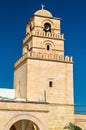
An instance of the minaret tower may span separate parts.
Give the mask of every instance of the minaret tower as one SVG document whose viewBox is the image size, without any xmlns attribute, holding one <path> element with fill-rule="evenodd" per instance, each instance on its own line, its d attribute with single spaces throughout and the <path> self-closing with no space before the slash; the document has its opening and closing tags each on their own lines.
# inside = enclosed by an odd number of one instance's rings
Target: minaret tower
<svg viewBox="0 0 86 130">
<path fill-rule="evenodd" d="M 16 98 L 24 98 L 28 101 L 41 102 L 39 101 L 45 102 L 56 103 L 73 104 L 73 66 L 72 57 L 64 56 L 64 36 L 61 32 L 60 23 L 60 18 L 56 18 L 52 16 L 52 15 L 49 11 L 45 10 L 43 5 L 42 4 L 42 9 L 35 12 L 33 17 L 27 22 L 26 27 L 26 35 L 23 41 L 23 53 L 21 58 L 15 63 L 14 70 L 14 85 L 16 92 Z"/>
<path fill-rule="evenodd" d="M 32 18 L 27 22 L 26 27 L 26 35 L 23 41 L 23 48 L 22 57 L 15 63 L 14 70 L 14 85 L 16 93 L 16 98 L 22 98 L 26 99 L 27 102 L 33 103 L 34 107 L 36 103 L 41 104 L 47 104 L 49 111 L 48 113 L 43 113 L 46 115 L 48 127 L 49 130 L 63 130 L 65 125 L 70 122 L 74 122 L 74 116 L 73 87 L 73 64 L 72 57 L 66 56 L 64 54 L 64 36 L 61 32 L 60 23 L 61 19 L 53 17 L 53 15 L 48 11 L 44 9 L 44 6 L 42 6 L 42 9 L 35 12 Z"/>
</svg>

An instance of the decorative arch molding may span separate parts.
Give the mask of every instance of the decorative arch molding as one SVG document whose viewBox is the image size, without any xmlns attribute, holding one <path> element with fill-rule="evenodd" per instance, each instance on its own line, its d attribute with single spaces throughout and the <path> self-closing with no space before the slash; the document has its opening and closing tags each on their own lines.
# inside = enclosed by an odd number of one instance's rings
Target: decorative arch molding
<svg viewBox="0 0 86 130">
<path fill-rule="evenodd" d="M 75 122 L 75 125 L 79 127 L 83 130 L 85 130 L 85 129 L 80 122 Z"/>
<path fill-rule="evenodd" d="M 42 44 L 42 48 L 46 48 L 46 44 L 47 46 L 49 44 L 53 50 L 55 47 L 54 43 L 51 41 L 47 40 Z"/>
<path fill-rule="evenodd" d="M 23 115 L 18 115 L 11 118 L 5 126 L 4 130 L 10 130 L 11 126 L 17 122 L 18 121 L 23 120 L 27 120 L 31 121 L 36 124 L 39 128 L 41 130 L 46 130 L 46 128 L 40 120 L 34 116 L 27 114 L 21 114 Z"/>
<path fill-rule="evenodd" d="M 43 20 L 41 25 L 43 28 L 45 23 L 49 23 L 51 26 L 52 29 L 54 25 L 54 24 L 50 19 L 47 19 Z"/>
</svg>

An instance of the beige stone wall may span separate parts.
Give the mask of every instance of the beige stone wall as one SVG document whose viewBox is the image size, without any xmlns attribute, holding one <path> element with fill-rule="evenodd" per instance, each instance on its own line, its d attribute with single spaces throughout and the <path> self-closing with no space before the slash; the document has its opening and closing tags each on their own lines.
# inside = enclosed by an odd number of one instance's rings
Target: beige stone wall
<svg viewBox="0 0 86 130">
<path fill-rule="evenodd" d="M 54 35 L 52 32 L 52 37 L 50 33 L 45 34 L 45 32 L 41 31 L 42 32 L 38 32 L 32 31 L 34 32 L 29 35 L 31 36 L 27 36 L 24 41 L 23 48 L 23 54 L 28 53 L 26 52 L 31 51 L 35 52 L 33 51 L 38 52 L 49 53 L 61 55 L 65 56 L 64 55 L 64 35 L 56 34 Z M 50 50 L 48 51 L 47 49 L 47 45 L 50 45 Z"/>
<path fill-rule="evenodd" d="M 9 128 L 15 123 L 20 120 L 28 120 L 33 122 L 38 126 L 40 130 L 45 130 L 43 129 L 47 130 L 48 128 L 47 124 L 48 120 L 48 109 L 47 104 L 43 104 L 31 103 L 13 102 L 0 102 L 0 122 L 1 120 L 0 126 L 0 130 L 10 130 Z"/>
<path fill-rule="evenodd" d="M 67 125 L 65 124 L 69 124 L 69 122 L 74 122 L 74 107 L 72 105 L 62 104 L 50 104 L 49 107 L 50 112 L 47 114 L 49 115 L 48 118 L 48 129 L 51 130 L 64 130 L 64 127 Z"/>
<path fill-rule="evenodd" d="M 49 22 L 52 26 L 52 32 L 59 33 L 60 33 L 60 19 L 54 18 L 48 18 L 44 17 L 34 16 L 30 22 L 30 23 L 27 24 L 26 29 L 26 34 L 29 33 L 30 33 L 30 26 L 32 23 L 32 27 L 36 27 L 33 29 L 36 29 L 41 30 L 41 29 L 43 26 L 45 22 Z"/>
<path fill-rule="evenodd" d="M 28 59 L 28 63 L 27 75 L 28 73 L 27 80 L 27 99 L 31 101 L 39 101 L 40 97 L 43 96 L 44 96 L 44 91 L 46 91 L 46 100 L 49 102 L 56 103 L 73 104 L 73 75 L 73 71 L 72 64 L 68 63 L 57 62 L 51 61 Z M 52 81 L 53 83 L 53 87 L 49 87 L 49 81 Z"/>
<path fill-rule="evenodd" d="M 18 68 L 14 69 L 14 86 L 16 98 L 26 98 L 27 94 L 26 96 L 27 88 L 27 63 L 26 62 L 22 63 L 19 67 L 18 65 Z"/>
<path fill-rule="evenodd" d="M 0 126 L 0 130 L 9 130 L 10 127 L 18 121 L 21 120 L 27 120 L 31 121 L 36 124 L 39 128 L 41 130 L 63 130 L 66 124 L 70 123 L 68 122 L 73 122 L 74 118 L 74 112 L 73 107 L 72 105 L 60 104 L 48 104 L 33 102 L 34 103 L 26 102 L 0 102 L 0 119 L 2 122 Z"/>
<path fill-rule="evenodd" d="M 26 27 L 26 36 L 23 42 L 23 53 L 24 55 L 27 51 L 27 45 L 30 46 L 28 47 L 34 51 L 38 52 L 42 51 L 44 52 L 46 51 L 42 48 L 45 48 L 45 42 L 48 43 L 52 42 L 51 43 L 52 49 L 53 51 L 52 52 L 60 55 L 64 55 L 64 37 L 65 36 L 61 35 L 60 24 L 60 19 L 54 18 L 50 18 L 35 16 L 33 16 L 33 17 L 28 23 Z M 44 24 L 46 23 L 50 23 L 51 27 L 51 33 L 48 32 L 48 34 L 45 34 L 44 30 L 43 32 Z M 32 28 L 30 31 L 30 27 Z"/>
<path fill-rule="evenodd" d="M 85 130 L 86 128 L 86 114 L 76 114 L 74 115 L 75 123 L 75 124 L 81 128 L 83 129 L 81 130 Z"/>
<path fill-rule="evenodd" d="M 64 56 L 64 41 L 62 40 L 52 39 L 52 40 L 48 38 L 46 38 L 38 37 L 40 38 L 34 37 L 33 36 L 32 43 L 33 48 L 34 46 L 33 51 L 38 52 L 48 53 L 62 55 Z M 49 52 L 46 48 L 47 44 L 50 44 L 51 46 L 51 48 Z"/>
<path fill-rule="evenodd" d="M 86 115 L 82 114 L 75 114 L 74 116 L 74 107 L 73 105 L 61 104 L 53 104 L 55 103 L 49 104 L 36 103 L 32 103 L 26 102 L 27 103 L 17 102 L 9 102 L 5 101 L 7 102 L 0 102 L 0 119 L 1 123 L 0 126 L 0 130 L 10 130 L 7 128 L 9 128 L 16 122 L 20 120 L 24 120 L 24 119 L 32 121 L 42 130 L 44 129 L 49 130 L 64 130 L 65 125 L 69 124 L 69 122 L 71 122 L 73 123 L 75 119 L 75 124 L 80 127 L 84 130 L 86 129 Z"/>
</svg>

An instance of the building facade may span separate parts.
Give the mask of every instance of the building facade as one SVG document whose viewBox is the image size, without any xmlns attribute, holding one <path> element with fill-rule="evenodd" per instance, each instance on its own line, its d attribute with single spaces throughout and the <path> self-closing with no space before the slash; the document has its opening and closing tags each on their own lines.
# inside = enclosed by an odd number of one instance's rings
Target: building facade
<svg viewBox="0 0 86 130">
<path fill-rule="evenodd" d="M 53 15 L 42 7 L 42 9 L 35 12 L 32 18 L 27 22 L 26 27 L 26 36 L 23 41 L 22 51 L 22 55 L 20 59 L 15 63 L 14 68 L 14 83 L 15 95 L 15 99 L 5 100 L 1 100 L 0 103 L 0 120 L 2 121 L 0 130 L 55 130 L 63 130 L 65 126 L 66 125 L 70 122 L 74 123 L 81 127 L 82 129 L 86 129 L 85 120 L 86 122 L 86 116 L 84 115 L 75 115 L 74 112 L 74 108 L 73 81 L 73 62 L 72 57 L 66 56 L 65 57 L 64 50 L 64 36 L 65 35 L 61 34 L 61 29 L 60 24 L 61 20 L 62 19 L 53 17 Z"/>
</svg>

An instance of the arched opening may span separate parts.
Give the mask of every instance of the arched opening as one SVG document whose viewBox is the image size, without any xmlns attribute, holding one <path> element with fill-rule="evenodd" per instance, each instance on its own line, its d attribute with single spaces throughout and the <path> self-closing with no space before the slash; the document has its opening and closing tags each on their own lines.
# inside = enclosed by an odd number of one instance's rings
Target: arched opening
<svg viewBox="0 0 86 130">
<path fill-rule="evenodd" d="M 10 129 L 8 130 L 39 130 L 38 126 L 33 122 L 29 120 L 20 120 L 16 122 L 10 127 Z"/>
<path fill-rule="evenodd" d="M 80 122 L 76 122 L 75 125 L 76 125 L 78 130 L 85 130 L 83 123 Z"/>
<path fill-rule="evenodd" d="M 34 130 L 46 130 L 47 129 L 43 123 L 36 117 L 32 115 L 28 114 L 22 114 L 18 115 L 14 117 L 13 117 L 9 120 L 5 126 L 4 130 L 25 130 L 31 130 L 29 129 L 28 128 L 30 124 L 28 123 L 32 123 L 34 127 Z M 24 127 L 26 122 L 28 124 L 27 129 L 24 129 L 23 127 L 23 125 Z M 16 126 L 18 126 L 18 124 L 20 128 L 17 129 Z M 21 125 L 22 127 L 22 129 L 21 129 Z"/>
<path fill-rule="evenodd" d="M 15 126 L 13 125 L 11 128 L 11 130 L 16 130 Z"/>
<path fill-rule="evenodd" d="M 50 43 L 47 43 L 45 47 L 47 51 L 53 50 L 52 49 L 52 47 Z"/>
<path fill-rule="evenodd" d="M 51 32 L 51 24 L 46 22 L 44 25 L 44 31 L 47 32 Z"/>
<path fill-rule="evenodd" d="M 50 45 L 47 45 L 47 50 L 50 50 Z"/>
</svg>

